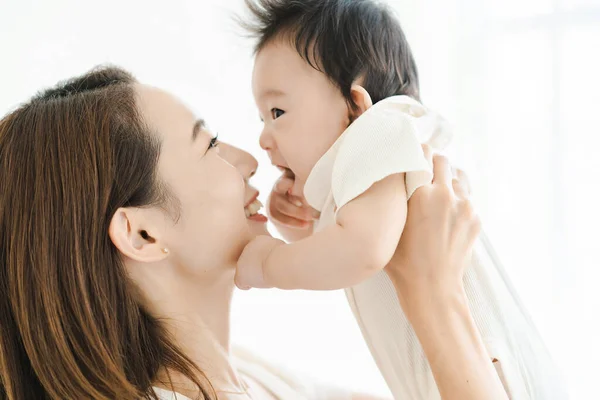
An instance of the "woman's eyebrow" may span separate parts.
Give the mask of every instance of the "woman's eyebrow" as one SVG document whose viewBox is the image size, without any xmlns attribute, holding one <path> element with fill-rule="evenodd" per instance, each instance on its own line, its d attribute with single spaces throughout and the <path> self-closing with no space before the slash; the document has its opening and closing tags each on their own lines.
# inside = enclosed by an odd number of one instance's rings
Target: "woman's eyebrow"
<svg viewBox="0 0 600 400">
<path fill-rule="evenodd" d="M 192 142 L 194 142 L 195 141 L 197 137 L 199 132 L 205 128 L 205 121 L 202 119 L 198 119 L 195 123 L 193 127 L 192 134 Z"/>
</svg>

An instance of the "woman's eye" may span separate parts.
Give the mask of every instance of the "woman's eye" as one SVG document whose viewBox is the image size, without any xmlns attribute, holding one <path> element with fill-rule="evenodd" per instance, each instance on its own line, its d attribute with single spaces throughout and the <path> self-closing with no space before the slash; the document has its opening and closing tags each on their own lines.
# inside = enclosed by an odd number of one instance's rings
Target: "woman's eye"
<svg viewBox="0 0 600 400">
<path fill-rule="evenodd" d="M 284 111 L 280 109 L 276 108 L 272 108 L 271 111 L 273 119 L 276 119 L 280 117 L 284 114 Z"/>
<path fill-rule="evenodd" d="M 209 150 L 218 146 L 219 144 L 218 138 L 218 134 L 210 140 L 209 145 L 207 150 Z"/>
</svg>

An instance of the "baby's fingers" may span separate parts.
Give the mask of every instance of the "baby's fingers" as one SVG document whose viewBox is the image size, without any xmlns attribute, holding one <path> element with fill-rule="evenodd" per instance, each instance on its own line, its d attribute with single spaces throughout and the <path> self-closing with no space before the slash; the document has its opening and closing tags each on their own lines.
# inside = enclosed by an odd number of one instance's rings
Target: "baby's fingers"
<svg viewBox="0 0 600 400">
<path fill-rule="evenodd" d="M 281 176 L 276 182 L 273 188 L 273 192 L 282 195 L 286 195 L 291 188 L 292 188 L 294 184 L 294 180 L 289 178 L 285 176 Z"/>
</svg>

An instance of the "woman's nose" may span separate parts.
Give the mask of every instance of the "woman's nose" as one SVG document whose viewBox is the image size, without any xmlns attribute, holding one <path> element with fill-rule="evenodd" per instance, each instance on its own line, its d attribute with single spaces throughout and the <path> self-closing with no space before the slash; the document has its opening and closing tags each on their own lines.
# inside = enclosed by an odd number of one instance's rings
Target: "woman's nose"
<svg viewBox="0 0 600 400">
<path fill-rule="evenodd" d="M 237 169 L 243 177 L 243 178 L 247 180 L 255 174 L 258 166 L 258 162 L 252 155 L 245 151 L 231 145 L 222 143 L 220 146 L 221 150 L 220 156 Z"/>
</svg>

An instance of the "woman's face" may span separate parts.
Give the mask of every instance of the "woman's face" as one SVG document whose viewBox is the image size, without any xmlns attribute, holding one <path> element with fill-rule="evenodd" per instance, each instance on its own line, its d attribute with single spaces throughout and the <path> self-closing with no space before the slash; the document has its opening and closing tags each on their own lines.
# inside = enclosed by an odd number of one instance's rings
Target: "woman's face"
<svg viewBox="0 0 600 400">
<path fill-rule="evenodd" d="M 214 135 L 204 127 L 203 121 L 178 100 L 162 90 L 138 84 L 137 89 L 139 106 L 146 122 L 159 137 L 162 143 L 158 167 L 159 176 L 166 185 L 180 207 L 173 217 L 165 218 L 160 238 L 169 251 L 169 259 L 193 274 L 209 272 L 210 269 L 229 267 L 235 264 L 242 250 L 252 237 L 258 234 L 266 234 L 266 218 L 259 214 L 247 215 L 257 211 L 256 198 L 259 192 L 247 183 L 257 168 L 257 162 L 250 154 L 224 143 L 215 144 Z"/>
</svg>

